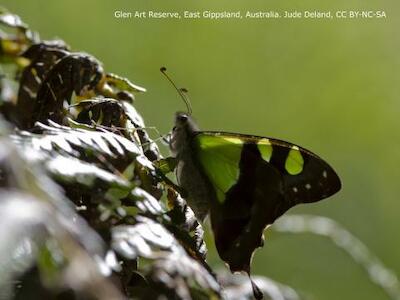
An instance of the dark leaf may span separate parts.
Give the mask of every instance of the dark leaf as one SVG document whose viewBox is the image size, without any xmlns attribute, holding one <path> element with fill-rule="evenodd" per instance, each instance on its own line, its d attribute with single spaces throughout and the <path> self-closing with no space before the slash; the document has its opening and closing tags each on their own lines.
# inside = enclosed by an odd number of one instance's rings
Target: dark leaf
<svg viewBox="0 0 400 300">
<path fill-rule="evenodd" d="M 23 69 L 20 81 L 18 96 L 18 100 L 15 111 L 14 119 L 21 128 L 26 129 L 33 125 L 32 115 L 35 104 L 38 91 L 41 85 L 44 81 L 47 74 L 50 70 L 60 59 L 68 54 L 68 46 L 62 41 L 57 40 L 53 41 L 44 41 L 32 45 L 23 53 L 23 57 L 27 58 L 31 63 Z"/>
<path fill-rule="evenodd" d="M 80 123 L 88 124 L 90 125 L 94 123 L 97 125 L 101 125 L 107 127 L 111 129 L 115 128 L 116 132 L 119 128 L 126 132 L 129 128 L 126 123 L 127 119 L 121 104 L 120 102 L 111 98 L 93 98 L 88 100 L 84 100 L 80 102 L 75 107 L 81 110 L 75 120 Z"/>
<path fill-rule="evenodd" d="M 180 196 L 179 194 L 168 188 L 168 195 L 169 205 L 173 208 L 168 213 L 172 222 L 166 225 L 169 229 L 176 236 L 191 255 L 202 263 L 208 268 L 210 267 L 205 262 L 207 252 L 207 248 L 203 238 L 204 238 L 204 231 L 201 225 L 197 220 L 192 210 Z"/>
<path fill-rule="evenodd" d="M 57 62 L 48 73 L 45 79 L 41 85 L 38 92 L 33 114 L 37 117 L 36 121 L 47 122 L 48 118 L 58 123 L 63 122 L 68 113 L 63 109 L 65 104 L 69 106 L 73 93 L 78 96 L 82 96 L 89 91 L 93 90 L 103 76 L 103 69 L 100 63 L 93 57 L 84 53 L 71 53 Z"/>
<path fill-rule="evenodd" d="M 145 155 L 152 161 L 160 158 L 160 153 L 156 143 L 152 141 L 147 133 L 143 120 L 132 105 L 126 101 L 120 101 L 110 98 L 101 98 L 97 97 L 82 101 L 70 108 L 77 111 L 75 121 L 85 124 L 92 125 L 97 127 L 106 129 L 126 137 L 131 140 L 136 141 L 140 144 Z"/>
</svg>

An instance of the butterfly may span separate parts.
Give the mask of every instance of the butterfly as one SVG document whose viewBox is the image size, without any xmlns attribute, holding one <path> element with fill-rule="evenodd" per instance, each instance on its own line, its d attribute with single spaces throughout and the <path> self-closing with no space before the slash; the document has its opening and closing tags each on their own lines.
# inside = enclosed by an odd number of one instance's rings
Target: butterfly
<svg viewBox="0 0 400 300">
<path fill-rule="evenodd" d="M 276 139 L 266 137 L 215 131 L 201 131 L 191 115 L 191 109 L 187 102 L 189 112 L 177 112 L 175 118 L 175 125 L 171 133 L 170 148 L 172 155 L 176 160 L 176 175 L 179 187 L 185 192 L 185 199 L 199 220 L 203 221 L 208 214 L 210 217 L 216 248 L 221 259 L 228 264 L 232 272 L 244 271 L 249 274 L 252 255 L 256 248 L 263 246 L 263 231 L 289 209 L 298 204 L 316 202 L 331 196 L 341 190 L 341 181 L 331 166 L 317 155 L 297 145 Z M 186 103 L 186 97 L 181 93 Z M 258 289 L 253 285 L 253 291 Z"/>
</svg>

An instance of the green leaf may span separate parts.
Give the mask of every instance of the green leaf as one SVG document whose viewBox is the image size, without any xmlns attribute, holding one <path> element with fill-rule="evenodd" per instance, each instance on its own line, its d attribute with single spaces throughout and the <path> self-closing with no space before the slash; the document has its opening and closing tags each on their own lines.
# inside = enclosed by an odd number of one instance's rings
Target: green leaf
<svg viewBox="0 0 400 300">
<path fill-rule="evenodd" d="M 161 159 L 154 162 L 153 163 L 162 173 L 167 174 L 174 171 L 176 167 L 177 163 L 177 159 L 172 157 L 166 157 L 168 158 Z"/>
</svg>

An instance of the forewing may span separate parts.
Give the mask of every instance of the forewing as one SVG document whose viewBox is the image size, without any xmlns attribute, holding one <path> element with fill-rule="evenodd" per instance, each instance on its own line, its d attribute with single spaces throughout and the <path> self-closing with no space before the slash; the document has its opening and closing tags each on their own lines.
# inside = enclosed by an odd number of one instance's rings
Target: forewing
<svg viewBox="0 0 400 300">
<path fill-rule="evenodd" d="M 283 181 L 283 187 L 286 200 L 294 205 L 300 203 L 316 202 L 332 195 L 341 189 L 341 181 L 333 168 L 322 159 L 310 151 L 299 146 L 280 140 L 257 136 L 220 132 L 200 132 L 194 139 L 197 151 L 198 158 L 206 174 L 215 188 L 219 190 L 219 201 L 222 202 L 224 197 L 220 193 L 226 193 L 231 186 L 236 183 L 240 172 L 239 167 L 241 155 L 244 144 L 256 144 L 263 160 L 271 165 L 282 175 Z"/>
</svg>

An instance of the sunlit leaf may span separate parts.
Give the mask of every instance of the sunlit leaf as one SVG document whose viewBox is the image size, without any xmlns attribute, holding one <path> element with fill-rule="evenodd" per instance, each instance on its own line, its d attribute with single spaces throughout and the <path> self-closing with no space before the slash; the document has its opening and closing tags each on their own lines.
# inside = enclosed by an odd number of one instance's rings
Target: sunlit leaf
<svg viewBox="0 0 400 300">
<path fill-rule="evenodd" d="M 146 277 L 149 282 L 149 289 L 156 287 L 159 293 L 163 294 L 167 297 L 179 299 L 189 299 L 192 297 L 196 299 L 205 298 L 219 298 L 220 290 L 220 286 L 212 274 L 199 263 L 188 255 L 184 249 L 174 237 L 163 226 L 148 218 L 137 216 L 135 225 L 118 226 L 113 229 L 112 234 L 112 247 L 121 255 L 129 259 L 144 258 L 154 261 L 141 271 L 148 275 Z"/>
<path fill-rule="evenodd" d="M 46 164 L 47 169 L 52 173 L 52 175 L 66 182 L 78 183 L 86 186 L 91 187 L 95 185 L 96 181 L 100 182 L 107 183 L 111 187 L 116 186 L 120 188 L 124 188 L 128 189 L 131 185 L 130 183 L 122 178 L 111 173 L 101 169 L 94 165 L 85 162 L 75 158 L 60 155 L 48 160 Z"/>
<path fill-rule="evenodd" d="M 98 131 L 92 131 L 76 128 L 70 128 L 65 126 L 61 126 L 51 122 L 51 127 L 38 122 L 38 126 L 45 131 L 41 134 L 33 134 L 29 132 L 22 131 L 15 135 L 13 135 L 13 139 L 18 143 L 24 145 L 32 146 L 35 151 L 52 151 L 57 148 L 62 150 L 67 153 L 75 156 L 79 155 L 77 151 L 79 149 L 90 150 L 114 157 L 122 155 L 129 155 L 132 157 L 136 157 L 142 153 L 139 147 L 134 143 L 119 135 L 114 134 L 110 132 Z"/>
</svg>

